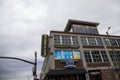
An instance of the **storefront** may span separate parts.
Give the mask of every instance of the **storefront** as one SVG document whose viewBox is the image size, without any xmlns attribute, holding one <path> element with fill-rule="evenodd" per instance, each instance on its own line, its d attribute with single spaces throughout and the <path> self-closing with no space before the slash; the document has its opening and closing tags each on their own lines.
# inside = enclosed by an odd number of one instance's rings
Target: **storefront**
<svg viewBox="0 0 120 80">
<path fill-rule="evenodd" d="M 86 70 L 84 69 L 75 69 L 71 70 L 66 69 L 62 70 L 52 70 L 48 72 L 45 78 L 45 80 L 86 80 L 85 76 L 86 72 Z"/>
</svg>

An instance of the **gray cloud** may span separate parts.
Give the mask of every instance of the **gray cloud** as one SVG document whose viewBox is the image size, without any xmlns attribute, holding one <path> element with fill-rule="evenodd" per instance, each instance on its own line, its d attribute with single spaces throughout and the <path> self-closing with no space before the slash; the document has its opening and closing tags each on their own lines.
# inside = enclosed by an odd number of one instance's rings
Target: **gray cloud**
<svg viewBox="0 0 120 80">
<path fill-rule="evenodd" d="M 110 31 L 110 33 L 114 32 L 118 30 L 120 25 L 120 14 L 120 1 L 118 0 L 91 0 L 93 1 L 85 0 L 36 0 L 0 0 L 0 56 L 9 56 L 18 57 L 32 61 L 34 61 L 34 51 L 38 51 L 38 72 L 39 70 L 40 72 L 43 59 L 40 55 L 41 41 L 41 35 L 47 33 L 48 35 L 50 30 L 64 30 L 65 27 L 68 20 L 69 19 L 73 19 L 90 21 L 99 22 L 100 24 L 98 27 L 100 33 L 105 34 L 106 30 L 110 25 L 112 27 Z M 18 61 L 10 60 L 10 62 L 6 60 L 1 60 L 0 58 L 0 62 L 2 65 L 0 64 L 0 78 L 10 78 L 8 79 L 1 79 L 4 80 L 9 80 L 12 75 L 16 76 L 15 80 L 16 80 L 17 76 L 16 73 L 19 73 L 19 76 L 22 76 L 22 79 L 19 80 L 23 80 L 27 75 L 24 73 L 28 72 L 26 73 L 31 76 L 31 65 L 24 63 Z M 120 33 L 120 32 L 116 33 L 115 34 L 119 35 Z M 4 73 L 5 74 L 7 75 L 5 77 Z M 14 70 L 14 72 L 11 71 Z"/>
</svg>

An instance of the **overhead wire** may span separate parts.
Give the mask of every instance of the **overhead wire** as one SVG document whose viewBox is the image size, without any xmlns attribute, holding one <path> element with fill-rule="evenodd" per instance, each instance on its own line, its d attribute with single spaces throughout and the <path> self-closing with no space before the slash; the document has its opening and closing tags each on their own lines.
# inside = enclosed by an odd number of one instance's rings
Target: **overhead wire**
<svg viewBox="0 0 120 80">
<path fill-rule="evenodd" d="M 110 33 L 110 34 L 114 34 L 119 32 L 120 30 L 119 28 L 118 30 Z"/>
</svg>

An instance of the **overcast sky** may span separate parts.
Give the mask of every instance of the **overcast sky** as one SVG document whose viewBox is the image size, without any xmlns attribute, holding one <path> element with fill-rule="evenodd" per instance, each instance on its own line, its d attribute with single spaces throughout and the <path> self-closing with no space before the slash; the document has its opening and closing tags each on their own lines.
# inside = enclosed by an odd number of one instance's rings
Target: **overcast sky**
<svg viewBox="0 0 120 80">
<path fill-rule="evenodd" d="M 34 52 L 37 51 L 38 53 L 38 73 L 40 73 L 41 68 L 43 59 L 40 55 L 41 45 L 41 35 L 44 34 L 49 34 L 50 29 L 51 30 L 58 30 L 63 31 L 67 23 L 68 19 L 73 19 L 87 21 L 91 21 L 101 23 L 98 27 L 99 33 L 104 35 L 106 31 L 109 26 L 111 26 L 111 29 L 109 33 L 112 35 L 120 35 L 120 0 L 0 0 L 0 56 L 9 56 L 22 58 L 30 61 L 34 61 Z M 30 78 L 31 78 L 33 65 L 25 63 L 20 61 L 10 60 L 0 59 L 0 80 L 26 80 Z"/>
</svg>

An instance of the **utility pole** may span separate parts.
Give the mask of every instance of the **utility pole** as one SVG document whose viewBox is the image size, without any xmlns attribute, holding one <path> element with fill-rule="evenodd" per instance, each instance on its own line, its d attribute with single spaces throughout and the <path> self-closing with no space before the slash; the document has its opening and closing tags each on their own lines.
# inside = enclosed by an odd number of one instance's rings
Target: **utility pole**
<svg viewBox="0 0 120 80">
<path fill-rule="evenodd" d="M 33 68 L 33 72 L 34 80 L 37 79 L 37 52 L 35 50 L 35 62 L 32 62 L 24 59 L 13 57 L 8 57 L 0 56 L 0 59 L 12 59 L 21 61 L 34 65 Z"/>
<path fill-rule="evenodd" d="M 36 68 L 32 71 L 34 71 L 34 74 L 33 74 L 36 80 L 37 78 L 37 52 L 35 50 L 35 63 L 34 68 Z"/>
<path fill-rule="evenodd" d="M 108 39 L 110 43 L 111 49 L 112 47 L 113 58 L 114 62 L 112 63 L 115 63 L 113 67 L 115 75 L 116 75 L 116 79 L 119 80 L 119 76 L 118 78 L 119 70 L 119 65 L 117 61 L 118 61 L 117 55 L 116 55 L 115 50 L 112 44 L 112 42 L 109 35 L 109 31 L 111 27 L 108 27 L 107 31 L 106 32 Z M 118 70 L 118 73 L 117 75 L 117 72 L 115 72 Z M 118 69 L 116 71 L 115 70 L 116 69 Z M 116 57 L 116 60 L 115 58 Z"/>
</svg>

